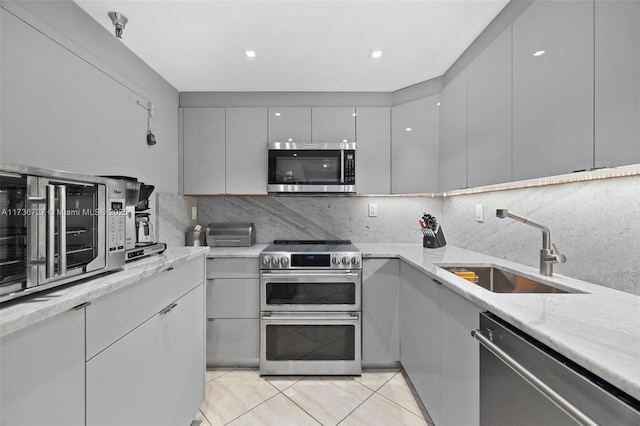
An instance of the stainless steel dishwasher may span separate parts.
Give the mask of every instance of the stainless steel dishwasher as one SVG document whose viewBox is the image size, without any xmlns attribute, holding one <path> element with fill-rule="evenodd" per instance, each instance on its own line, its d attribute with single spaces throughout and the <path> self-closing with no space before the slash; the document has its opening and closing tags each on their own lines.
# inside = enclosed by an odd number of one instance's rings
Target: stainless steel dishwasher
<svg viewBox="0 0 640 426">
<path fill-rule="evenodd" d="M 640 402 L 490 313 L 480 313 L 480 328 L 470 334 L 480 342 L 480 426 L 523 426 L 600 425 L 613 426 L 640 425 Z"/>
</svg>

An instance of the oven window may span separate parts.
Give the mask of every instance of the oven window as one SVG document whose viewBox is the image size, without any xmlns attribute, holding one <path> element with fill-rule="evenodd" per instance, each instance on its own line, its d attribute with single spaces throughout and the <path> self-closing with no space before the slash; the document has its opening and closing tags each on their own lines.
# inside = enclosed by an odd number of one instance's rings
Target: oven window
<svg viewBox="0 0 640 426">
<path fill-rule="evenodd" d="M 0 287 L 8 286 L 17 283 L 26 282 L 26 276 L 27 218 L 31 211 L 27 212 L 26 196 L 27 190 L 27 181 L 25 177 L 0 176 Z"/>
<path fill-rule="evenodd" d="M 266 284 L 266 301 L 267 305 L 285 305 L 289 304 L 304 305 L 324 305 L 347 304 L 355 304 L 356 298 L 356 284 L 352 282 L 326 283 L 328 282 L 316 283 L 282 283 L 272 282 Z"/>
<path fill-rule="evenodd" d="M 355 360 L 355 325 L 266 325 L 266 359 L 272 361 L 309 360 L 335 361 L 342 360 Z"/>
<path fill-rule="evenodd" d="M 283 184 L 300 185 L 305 184 L 328 185 L 341 183 L 341 150 L 301 150 L 297 151 L 289 150 L 269 150 L 269 184 Z"/>
</svg>

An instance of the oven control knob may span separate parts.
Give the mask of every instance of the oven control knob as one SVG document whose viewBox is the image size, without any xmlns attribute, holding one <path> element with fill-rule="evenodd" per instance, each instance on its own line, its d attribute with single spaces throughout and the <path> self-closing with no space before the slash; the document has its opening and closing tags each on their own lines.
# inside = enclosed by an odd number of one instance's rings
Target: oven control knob
<svg viewBox="0 0 640 426">
<path fill-rule="evenodd" d="M 336 265 L 340 264 L 341 260 L 339 257 L 335 256 L 336 257 L 333 257 L 332 261 L 334 265 Z"/>
<path fill-rule="evenodd" d="M 268 256 L 264 256 L 262 262 L 265 265 L 269 264 L 271 262 L 271 258 Z"/>
<path fill-rule="evenodd" d="M 280 259 L 278 257 L 274 257 L 272 261 L 274 263 L 272 264 L 278 265 L 280 263 Z"/>
<path fill-rule="evenodd" d="M 342 263 L 345 264 L 345 265 L 350 263 L 350 258 L 348 256 L 344 256 L 342 259 Z"/>
<path fill-rule="evenodd" d="M 281 258 L 281 264 L 286 266 L 289 262 L 288 256 L 287 258 L 286 256 Z"/>
<path fill-rule="evenodd" d="M 361 262 L 360 261 L 359 257 L 355 256 L 353 258 L 352 256 L 351 263 L 354 263 L 352 264 L 357 265 Z"/>
</svg>

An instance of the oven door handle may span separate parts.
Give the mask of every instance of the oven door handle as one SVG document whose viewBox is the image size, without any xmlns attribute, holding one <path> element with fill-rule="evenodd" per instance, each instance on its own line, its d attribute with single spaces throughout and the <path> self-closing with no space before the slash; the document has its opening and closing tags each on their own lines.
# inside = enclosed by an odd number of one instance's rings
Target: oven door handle
<svg viewBox="0 0 640 426">
<path fill-rule="evenodd" d="M 261 319 L 265 320 L 280 321 L 319 321 L 344 321 L 357 322 L 360 318 L 360 313 L 356 312 L 349 312 L 348 314 L 332 315 L 294 315 L 280 315 L 267 312 L 261 313 Z"/>
<path fill-rule="evenodd" d="M 339 278 L 356 278 L 360 277 L 360 272 L 354 273 L 355 272 L 339 273 L 334 274 L 332 273 L 296 273 L 284 272 L 280 273 L 262 272 L 261 277 L 266 279 L 283 278 L 294 278 L 298 277 L 307 278 Z"/>
</svg>

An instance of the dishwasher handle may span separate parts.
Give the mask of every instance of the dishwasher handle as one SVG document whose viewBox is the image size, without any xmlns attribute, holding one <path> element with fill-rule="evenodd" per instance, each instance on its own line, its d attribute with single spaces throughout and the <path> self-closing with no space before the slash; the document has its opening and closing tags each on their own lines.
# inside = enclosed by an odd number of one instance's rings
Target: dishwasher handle
<svg viewBox="0 0 640 426">
<path fill-rule="evenodd" d="M 492 333 L 491 329 L 483 330 L 476 329 L 471 331 L 471 335 L 483 346 L 520 376 L 540 393 L 563 411 L 579 424 L 587 426 L 599 426 L 599 423 L 596 422 L 549 386 L 519 363 L 507 353 L 492 342 Z"/>
</svg>

